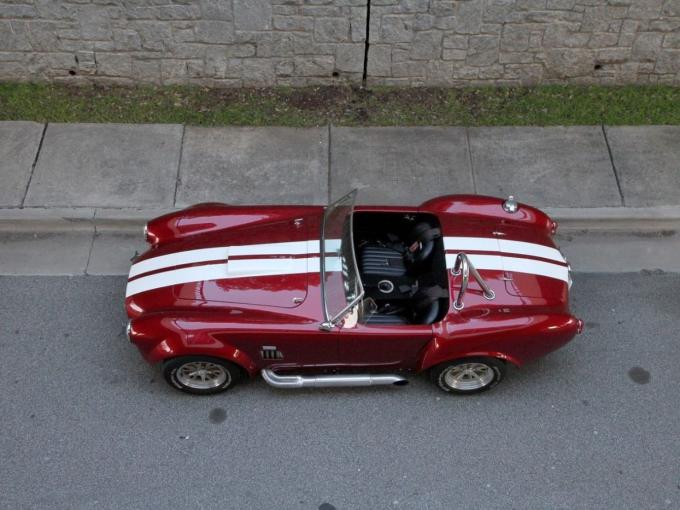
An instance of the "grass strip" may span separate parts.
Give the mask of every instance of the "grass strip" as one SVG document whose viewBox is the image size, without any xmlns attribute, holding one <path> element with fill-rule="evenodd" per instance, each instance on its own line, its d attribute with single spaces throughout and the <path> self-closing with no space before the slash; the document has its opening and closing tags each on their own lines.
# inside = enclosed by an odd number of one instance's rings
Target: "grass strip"
<svg viewBox="0 0 680 510">
<path fill-rule="evenodd" d="M 267 125 L 290 126 L 317 126 L 329 123 L 347 126 L 374 126 L 461 125 L 465 126 L 524 125 L 611 125 L 680 124 L 680 86 L 622 86 L 616 87 L 556 85 L 529 87 L 419 88 L 374 87 L 367 90 L 355 87 L 327 87 L 244 89 L 211 89 L 194 86 L 142 86 L 134 87 L 1 82 L 0 87 L 0 120 L 31 120 L 41 122 L 67 122 L 176 123 L 207 126 L 260 126 Z"/>
</svg>

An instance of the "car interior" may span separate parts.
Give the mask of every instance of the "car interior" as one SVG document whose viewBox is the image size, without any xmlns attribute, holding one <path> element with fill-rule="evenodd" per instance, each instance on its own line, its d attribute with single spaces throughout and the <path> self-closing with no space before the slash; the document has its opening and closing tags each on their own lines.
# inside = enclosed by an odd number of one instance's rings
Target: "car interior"
<svg viewBox="0 0 680 510">
<path fill-rule="evenodd" d="M 431 214 L 414 214 L 371 212 L 355 212 L 353 222 L 354 242 L 359 270 L 365 293 L 360 312 L 359 321 L 364 324 L 383 325 L 431 324 L 443 318 L 448 309 L 449 295 L 444 247 L 439 220 Z"/>
</svg>

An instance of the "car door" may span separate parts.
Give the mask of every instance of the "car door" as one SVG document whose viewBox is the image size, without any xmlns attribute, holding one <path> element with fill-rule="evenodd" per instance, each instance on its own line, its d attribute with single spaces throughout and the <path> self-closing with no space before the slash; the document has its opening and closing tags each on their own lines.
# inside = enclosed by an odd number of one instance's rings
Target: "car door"
<svg viewBox="0 0 680 510">
<path fill-rule="evenodd" d="M 340 328 L 337 332 L 339 357 L 343 366 L 358 367 L 371 367 L 389 369 L 393 368 L 408 369 L 416 366 L 420 353 L 433 337 L 432 325 L 365 325 L 360 323 L 351 328 Z"/>
</svg>

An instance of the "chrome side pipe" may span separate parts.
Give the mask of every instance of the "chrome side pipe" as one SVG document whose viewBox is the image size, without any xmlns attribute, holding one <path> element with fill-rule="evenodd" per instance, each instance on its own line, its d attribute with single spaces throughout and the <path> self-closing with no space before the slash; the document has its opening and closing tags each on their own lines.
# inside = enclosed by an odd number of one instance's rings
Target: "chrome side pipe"
<svg viewBox="0 0 680 510">
<path fill-rule="evenodd" d="M 404 385 L 408 384 L 408 380 L 403 377 L 394 374 L 384 375 L 340 375 L 318 376 L 280 375 L 269 369 L 262 369 L 261 374 L 266 383 L 277 388 L 329 387 L 354 386 L 393 385 Z"/>
</svg>

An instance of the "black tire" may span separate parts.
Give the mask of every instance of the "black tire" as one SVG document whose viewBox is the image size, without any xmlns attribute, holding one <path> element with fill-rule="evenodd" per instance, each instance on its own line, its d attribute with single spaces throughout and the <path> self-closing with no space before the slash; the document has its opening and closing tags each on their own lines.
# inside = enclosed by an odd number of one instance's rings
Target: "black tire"
<svg viewBox="0 0 680 510">
<path fill-rule="evenodd" d="M 506 364 L 501 360 L 493 358 L 465 358 L 443 363 L 430 369 L 430 376 L 433 383 L 444 392 L 460 395 L 468 395 L 487 391 L 501 382 L 506 372 Z M 462 378 L 459 382 L 460 386 L 456 387 L 451 383 L 457 373 Z M 470 370 L 475 373 L 475 377 L 471 375 L 466 376 L 465 370 L 470 374 Z"/>
<path fill-rule="evenodd" d="M 163 363 L 163 375 L 167 382 L 174 388 L 180 391 L 196 395 L 210 395 L 220 393 L 229 389 L 234 386 L 241 376 L 241 371 L 238 366 L 221 358 L 206 356 L 185 356 L 171 359 Z M 203 370 L 203 374 L 198 373 Z"/>
</svg>

